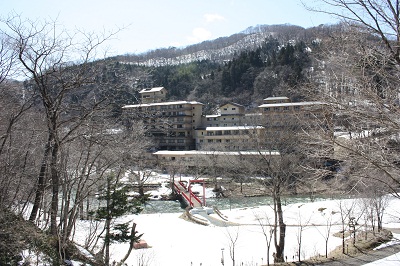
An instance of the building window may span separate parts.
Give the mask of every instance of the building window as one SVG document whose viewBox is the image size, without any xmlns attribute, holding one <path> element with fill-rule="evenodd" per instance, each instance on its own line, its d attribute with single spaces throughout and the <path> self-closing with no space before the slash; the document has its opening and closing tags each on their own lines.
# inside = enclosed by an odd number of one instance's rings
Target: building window
<svg viewBox="0 0 400 266">
<path fill-rule="evenodd" d="M 232 110 L 236 110 L 236 108 L 232 108 Z"/>
<path fill-rule="evenodd" d="M 263 111 L 270 111 L 270 108 L 268 107 L 263 109 L 265 110 Z"/>
<path fill-rule="evenodd" d="M 209 138 L 208 143 L 212 143 L 213 141 L 214 140 L 210 139 Z"/>
<path fill-rule="evenodd" d="M 216 142 L 221 143 L 221 139 L 217 139 Z"/>
<path fill-rule="evenodd" d="M 274 111 L 279 111 L 281 109 L 278 107 L 274 107 Z"/>
<path fill-rule="evenodd" d="M 203 143 L 203 139 L 202 139 L 198 142 Z"/>
<path fill-rule="evenodd" d="M 177 142 L 180 143 L 184 143 L 184 140 L 182 139 L 178 139 Z"/>
<path fill-rule="evenodd" d="M 289 110 L 289 107 L 285 106 L 287 107 L 284 107 L 285 112 L 286 111 Z"/>
<path fill-rule="evenodd" d="M 227 111 L 227 108 L 224 108 L 225 111 Z"/>
</svg>

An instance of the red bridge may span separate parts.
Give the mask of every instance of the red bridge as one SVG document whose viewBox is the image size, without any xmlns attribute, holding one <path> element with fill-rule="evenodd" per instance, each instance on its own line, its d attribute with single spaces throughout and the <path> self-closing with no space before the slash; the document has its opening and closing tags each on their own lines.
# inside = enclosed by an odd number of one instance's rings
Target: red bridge
<svg viewBox="0 0 400 266">
<path fill-rule="evenodd" d="M 187 186 L 186 186 L 185 182 L 180 181 L 176 181 L 174 182 L 174 186 L 176 193 L 182 195 L 185 200 L 190 206 L 195 208 L 197 207 L 201 207 L 206 205 L 205 198 L 205 184 L 204 180 L 190 180 Z M 203 187 L 203 193 L 202 200 L 196 195 L 191 191 L 191 184 L 193 183 L 202 183 Z"/>
</svg>

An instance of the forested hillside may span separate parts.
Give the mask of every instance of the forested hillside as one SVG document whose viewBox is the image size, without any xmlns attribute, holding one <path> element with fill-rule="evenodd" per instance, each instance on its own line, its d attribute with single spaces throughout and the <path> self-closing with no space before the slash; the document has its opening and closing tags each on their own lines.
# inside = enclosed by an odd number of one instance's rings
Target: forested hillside
<svg viewBox="0 0 400 266">
<path fill-rule="evenodd" d="M 196 100 L 205 104 L 205 111 L 210 111 L 216 106 L 227 101 L 233 101 L 250 107 L 261 102 L 263 98 L 275 95 L 285 95 L 296 101 L 304 98 L 300 88 L 310 82 L 311 72 L 318 71 L 319 63 L 314 59 L 320 57 L 319 50 L 322 40 L 328 38 L 330 33 L 340 29 L 340 25 L 324 26 L 307 29 L 290 25 L 276 25 L 251 28 L 241 33 L 225 38 L 221 38 L 181 49 L 173 48 L 161 49 L 149 52 L 143 55 L 126 55 L 108 59 L 108 63 L 104 67 L 101 80 L 107 79 L 126 88 L 115 102 L 118 105 L 136 103 L 138 99 L 137 92 L 142 88 L 147 87 L 164 86 L 168 91 L 168 100 Z M 199 51 L 205 56 L 199 57 Z M 185 56 L 186 60 L 179 60 Z"/>
</svg>

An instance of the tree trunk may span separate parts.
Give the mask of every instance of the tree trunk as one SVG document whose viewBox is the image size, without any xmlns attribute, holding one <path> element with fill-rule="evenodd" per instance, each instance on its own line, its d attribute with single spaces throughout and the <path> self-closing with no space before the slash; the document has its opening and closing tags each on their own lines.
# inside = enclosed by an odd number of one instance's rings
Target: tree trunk
<svg viewBox="0 0 400 266">
<path fill-rule="evenodd" d="M 133 250 L 135 241 L 135 237 L 136 223 L 133 222 L 131 232 L 131 238 L 128 251 L 124 257 L 118 264 L 117 266 L 119 266 L 123 265 L 130 255 L 132 250 Z"/>
<path fill-rule="evenodd" d="M 144 186 L 142 182 L 139 182 L 138 187 L 138 192 L 141 197 L 144 197 L 145 193 L 144 195 Z"/>
<path fill-rule="evenodd" d="M 328 258 L 328 240 L 326 240 L 325 243 L 325 258 Z"/>
<path fill-rule="evenodd" d="M 52 200 L 51 204 L 50 221 L 50 231 L 51 235 L 56 236 L 57 236 L 57 220 L 58 208 L 59 186 L 59 173 L 57 168 L 58 160 L 58 153 L 59 147 L 57 141 L 54 141 L 53 150 L 52 148 L 51 165 L 51 169 L 52 191 Z"/>
<path fill-rule="evenodd" d="M 276 252 L 274 256 L 274 263 L 284 262 L 284 252 L 285 238 L 286 226 L 283 220 L 283 216 L 282 205 L 280 196 L 281 196 L 279 192 L 276 192 L 274 196 L 274 203 L 275 219 L 277 219 L 276 224 L 277 222 L 277 227 L 279 227 L 279 240 L 277 240 L 277 236 L 276 235 L 278 230 L 275 230 L 275 246 Z"/>
<path fill-rule="evenodd" d="M 110 208 L 111 202 L 111 181 L 110 177 L 107 177 L 107 194 L 106 203 L 107 211 L 107 215 L 105 223 L 105 238 L 104 242 L 105 248 L 104 262 L 106 266 L 109 266 L 110 258 L 110 238 L 111 218 L 112 220 Z"/>
<path fill-rule="evenodd" d="M 105 226 L 106 227 L 105 234 L 105 249 L 104 262 L 106 266 L 109 266 L 110 258 L 110 235 L 111 219 L 109 218 L 107 218 L 105 222 L 106 223 Z"/>
<path fill-rule="evenodd" d="M 49 142 L 47 142 L 44 153 L 38 177 L 37 185 L 33 207 L 29 218 L 29 221 L 33 222 L 36 219 L 37 215 L 41 202 L 42 197 L 44 192 L 45 186 L 44 181 L 45 183 L 45 178 L 47 166 L 47 162 L 48 158 L 51 148 L 50 144 L 51 140 L 50 135 L 48 141 Z"/>
</svg>

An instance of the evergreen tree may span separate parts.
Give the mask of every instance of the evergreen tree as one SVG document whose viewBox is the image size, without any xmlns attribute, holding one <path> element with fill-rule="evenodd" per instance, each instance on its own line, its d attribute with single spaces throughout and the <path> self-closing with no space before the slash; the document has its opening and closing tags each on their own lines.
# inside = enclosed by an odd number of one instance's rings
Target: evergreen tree
<svg viewBox="0 0 400 266">
<path fill-rule="evenodd" d="M 128 194 L 132 189 L 131 187 L 121 182 L 119 177 L 120 173 L 117 175 L 113 174 L 108 175 L 104 188 L 104 193 L 99 198 L 100 201 L 104 201 L 104 205 L 95 211 L 95 215 L 96 219 L 105 220 L 105 229 L 104 243 L 102 251 L 104 255 L 104 261 L 105 265 L 109 265 L 110 259 L 109 248 L 112 242 L 130 242 L 132 248 L 134 243 L 139 241 L 142 234 L 139 234 L 135 229 L 136 224 L 133 224 L 132 228 L 130 231 L 129 222 L 125 223 L 115 224 L 112 227 L 112 222 L 117 218 L 127 214 L 139 214 L 142 210 L 141 206 L 145 200 L 144 198 L 134 198 Z M 130 253 L 131 249 L 128 251 Z"/>
</svg>

